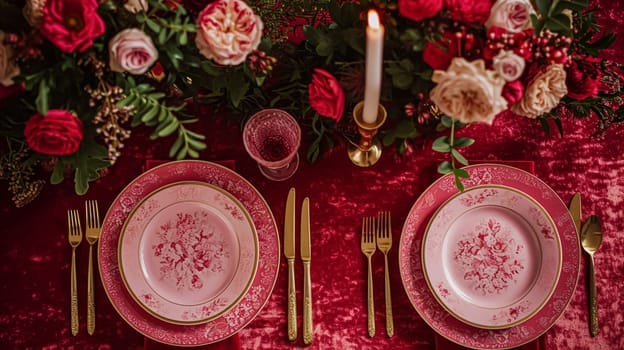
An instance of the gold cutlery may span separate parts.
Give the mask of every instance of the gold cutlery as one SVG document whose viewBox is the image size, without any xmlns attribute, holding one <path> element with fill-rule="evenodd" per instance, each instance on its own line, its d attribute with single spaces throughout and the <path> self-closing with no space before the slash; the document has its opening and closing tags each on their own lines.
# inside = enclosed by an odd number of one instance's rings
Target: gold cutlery
<svg viewBox="0 0 624 350">
<path fill-rule="evenodd" d="M 592 337 L 596 336 L 598 333 L 597 306 L 596 299 L 596 289 L 594 263 L 594 255 L 601 243 L 603 234 L 601 224 L 599 220 L 596 216 L 592 215 L 586 221 L 581 231 L 581 244 L 585 252 L 587 252 L 590 258 L 589 271 L 589 291 L 590 333 Z"/>
<path fill-rule="evenodd" d="M 394 333 L 393 314 L 392 309 L 391 292 L 389 275 L 388 260 L 387 254 L 392 246 L 391 216 L 389 211 L 379 212 L 378 221 L 378 228 L 376 234 L 376 238 L 377 248 L 384 254 L 385 280 L 385 300 L 386 322 L 386 330 L 388 337 L 392 337 Z"/>
<path fill-rule="evenodd" d="M 288 340 L 293 341 L 297 340 L 296 300 L 295 277 L 295 271 L 294 267 L 295 257 L 295 244 L 294 240 L 295 230 L 295 188 L 291 188 L 288 194 L 285 211 L 284 236 L 284 256 L 286 257 L 288 266 L 288 304 L 287 311 L 288 333 Z"/>
<path fill-rule="evenodd" d="M 76 336 L 79 329 L 78 306 L 77 286 L 76 265 L 76 260 L 75 255 L 76 248 L 80 243 L 82 239 L 82 233 L 78 210 L 68 210 L 68 239 L 72 249 L 71 272 L 71 284 L 70 288 L 71 294 L 71 329 L 72 335 Z"/>
<path fill-rule="evenodd" d="M 87 305 L 87 330 L 89 335 L 93 335 L 95 328 L 95 312 L 94 289 L 93 264 L 93 257 L 92 250 L 93 246 L 99 239 L 101 231 L 97 201 L 93 200 L 85 201 L 86 221 L 86 228 L 85 233 L 86 239 L 89 244 L 88 278 L 87 296 L 88 300 Z"/>
<path fill-rule="evenodd" d="M 310 269 L 311 255 L 310 230 L 309 198 L 305 197 L 302 204 L 301 215 L 300 230 L 301 237 L 300 241 L 301 259 L 303 263 L 304 284 L 303 295 L 303 340 L 304 344 L 308 345 L 312 343 L 313 337 L 312 300 L 311 289 Z"/>
<path fill-rule="evenodd" d="M 576 192 L 573 196 L 570 202 L 569 209 L 571 215 L 577 231 L 577 234 L 580 238 L 581 228 L 582 217 L 581 210 L 581 196 L 579 192 Z"/>
<path fill-rule="evenodd" d="M 368 314 L 367 321 L 369 337 L 373 337 L 375 333 L 374 304 L 373 289 L 372 268 L 371 259 L 376 250 L 375 225 L 376 223 L 374 218 L 370 217 L 364 217 L 362 226 L 361 249 L 362 253 L 367 257 L 368 263 L 367 304 Z"/>
</svg>

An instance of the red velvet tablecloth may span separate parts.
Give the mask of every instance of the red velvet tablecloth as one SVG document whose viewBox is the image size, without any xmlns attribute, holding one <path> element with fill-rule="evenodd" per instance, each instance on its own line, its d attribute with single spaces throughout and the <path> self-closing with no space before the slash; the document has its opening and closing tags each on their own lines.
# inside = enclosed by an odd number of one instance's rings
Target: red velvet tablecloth
<svg viewBox="0 0 624 350">
<path fill-rule="evenodd" d="M 392 149 L 385 150 L 379 163 L 370 168 L 359 168 L 350 163 L 344 145 L 337 147 L 314 164 L 301 163 L 295 177 L 283 182 L 273 182 L 264 178 L 244 150 L 238 125 L 205 110 L 196 129 L 208 134 L 208 148 L 200 154 L 204 160 L 235 159 L 237 172 L 250 181 L 266 199 L 281 230 L 288 188 L 296 186 L 298 199 L 309 196 L 311 201 L 312 253 L 312 285 L 314 301 L 314 349 L 435 349 L 434 334 L 411 306 L 400 281 L 396 248 L 404 220 L 416 198 L 437 176 L 435 168 L 439 155 L 430 150 L 431 139 L 413 148 L 406 156 L 400 157 Z M 67 208 L 83 209 L 85 199 L 97 199 L 103 212 L 126 184 L 141 173 L 145 160 L 166 158 L 171 140 L 149 144 L 154 148 L 146 147 L 149 130 L 137 129 L 117 163 L 102 179 L 93 183 L 85 196 L 76 196 L 69 181 L 57 186 L 48 185 L 36 201 L 21 209 L 14 208 L 4 185 L 0 191 L 0 349 L 143 349 L 143 337 L 124 322 L 108 301 L 100 281 L 96 280 L 97 321 L 95 335 L 89 336 L 86 331 L 86 285 L 88 249 L 85 241 L 78 249 L 78 275 L 80 286 L 81 329 L 78 336 L 72 337 L 69 326 L 70 247 L 67 241 Z M 566 203 L 576 191 L 582 192 L 584 217 L 594 213 L 602 219 L 605 239 L 595 257 L 598 295 L 599 336 L 590 338 L 588 324 L 586 275 L 587 259 L 583 256 L 576 294 L 560 319 L 542 338 L 545 349 L 624 349 L 624 315 L 624 297 L 621 292 L 624 282 L 624 219 L 622 204 L 624 197 L 624 126 L 616 125 L 603 134 L 594 137 L 596 119 L 562 118 L 565 137 L 544 134 L 538 121 L 506 115 L 497 118 L 492 126 L 480 125 L 463 129 L 458 133 L 476 138 L 478 142 L 466 150 L 467 158 L 493 160 L 534 160 L 536 175 L 552 187 Z M 369 339 L 366 330 L 366 261 L 360 251 L 360 231 L 362 216 L 375 214 L 380 210 L 392 211 L 395 246 L 389 254 L 394 308 L 395 336 L 387 339 L 384 332 L 383 283 L 383 258 L 379 253 L 373 257 L 377 335 Z M 257 318 L 239 333 L 242 349 L 282 349 L 303 347 L 303 342 L 289 343 L 286 334 L 286 262 L 282 259 L 279 275 L 270 299 Z M 621 4 L 606 1 L 598 13 L 602 23 L 617 31 L 622 31 Z M 607 55 L 621 59 L 623 39 L 619 38 Z M 301 288 L 302 267 L 297 263 L 296 271 Z"/>
</svg>

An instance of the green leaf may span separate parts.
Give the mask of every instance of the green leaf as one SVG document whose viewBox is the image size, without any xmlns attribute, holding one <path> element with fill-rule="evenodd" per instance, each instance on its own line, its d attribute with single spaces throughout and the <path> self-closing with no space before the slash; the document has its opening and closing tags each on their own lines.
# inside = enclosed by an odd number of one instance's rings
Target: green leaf
<svg viewBox="0 0 624 350">
<path fill-rule="evenodd" d="M 242 99 L 245 95 L 249 89 L 250 84 L 245 81 L 245 77 L 243 75 L 240 71 L 232 75 L 230 82 L 229 96 L 231 102 L 234 107 L 238 107 Z"/>
<path fill-rule="evenodd" d="M 178 128 L 179 124 L 177 119 L 173 118 L 171 118 L 169 123 L 163 129 L 158 132 L 158 137 L 165 137 L 173 133 Z"/>
<path fill-rule="evenodd" d="M 149 18 L 147 18 L 145 22 L 147 25 L 153 32 L 158 33 L 161 29 L 161 28 L 156 22 Z"/>
<path fill-rule="evenodd" d="M 551 14 L 549 12 L 552 4 L 552 0 L 537 0 L 536 3 L 539 13 L 543 15 L 541 16 L 547 16 Z"/>
<path fill-rule="evenodd" d="M 454 178 L 456 186 L 460 192 L 463 192 L 464 190 L 464 186 L 462 182 L 461 181 L 460 176 L 454 171 L 453 170 Z M 454 170 L 458 170 L 460 169 L 456 169 Z"/>
<path fill-rule="evenodd" d="M 455 138 L 453 147 L 454 146 L 456 148 L 460 148 L 467 147 L 473 144 L 475 141 L 474 139 L 466 137 L 457 137 L 459 138 Z"/>
<path fill-rule="evenodd" d="M 39 83 L 38 93 L 37 97 L 35 101 L 36 107 L 38 112 L 45 116 L 49 109 L 49 92 L 50 90 L 47 83 L 47 81 L 44 77 Z"/>
<path fill-rule="evenodd" d="M 50 183 L 55 185 L 61 183 L 64 179 L 64 162 L 60 161 L 57 161 L 51 175 L 50 179 Z"/>
<path fill-rule="evenodd" d="M 183 31 L 178 37 L 178 43 L 182 46 L 186 45 L 188 42 L 188 35 L 186 31 Z"/>
<path fill-rule="evenodd" d="M 464 165 L 468 165 L 468 162 L 466 158 L 458 151 L 454 148 L 451 148 L 450 152 L 454 159 L 455 159 L 460 163 Z"/>
<path fill-rule="evenodd" d="M 183 144 L 184 139 L 181 131 L 178 131 L 178 136 L 176 140 L 172 146 L 171 147 L 169 152 L 169 156 L 170 158 L 174 156 L 178 151 Z"/>
<path fill-rule="evenodd" d="M 451 151 L 451 147 L 449 143 L 449 137 L 445 136 L 441 136 L 434 140 L 434 141 L 432 145 L 432 149 L 437 152 L 446 153 Z"/>
<path fill-rule="evenodd" d="M 470 176 L 468 172 L 464 169 L 459 168 L 455 168 L 453 171 L 453 172 L 457 177 L 464 178 L 469 178 Z"/>
<path fill-rule="evenodd" d="M 438 173 L 442 174 L 446 174 L 450 173 L 453 169 L 452 164 L 448 161 L 444 161 L 440 163 L 437 169 Z"/>
</svg>

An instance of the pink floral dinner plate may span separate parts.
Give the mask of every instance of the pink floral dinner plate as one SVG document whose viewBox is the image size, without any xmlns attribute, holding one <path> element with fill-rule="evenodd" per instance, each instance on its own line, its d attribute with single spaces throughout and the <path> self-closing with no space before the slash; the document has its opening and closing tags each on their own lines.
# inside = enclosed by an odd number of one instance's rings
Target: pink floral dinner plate
<svg viewBox="0 0 624 350">
<path fill-rule="evenodd" d="M 399 267 L 404 288 L 413 306 L 426 323 L 442 336 L 451 341 L 464 346 L 480 349 L 505 349 L 520 346 L 537 338 L 549 329 L 559 318 L 569 303 L 575 291 L 580 263 L 580 245 L 574 224 L 566 206 L 555 192 L 541 180 L 528 172 L 509 166 L 493 164 L 479 164 L 465 167 L 471 178 L 461 180 L 467 189 L 481 185 L 501 185 L 523 192 L 537 201 L 547 212 L 555 224 L 561 243 L 562 264 L 560 276 L 552 295 L 541 309 L 525 322 L 503 329 L 486 329 L 470 325 L 454 317 L 439 304 L 427 285 L 421 261 L 422 240 L 428 222 L 438 208 L 458 191 L 452 174 L 443 176 L 437 180 L 420 195 L 411 208 L 403 227 L 399 247 Z"/>
<path fill-rule="evenodd" d="M 495 185 L 473 187 L 452 197 L 433 214 L 422 239 L 422 267 L 429 288 L 440 304 L 455 317 L 473 326 L 492 329 L 511 327 L 527 320 L 543 307 L 555 288 L 561 269 L 561 245 L 555 224 L 542 206 L 526 194 L 507 187 Z"/>
<path fill-rule="evenodd" d="M 132 211 L 126 220 L 121 232 L 118 254 L 121 275 L 124 283 L 135 300 L 154 316 L 169 322 L 183 324 L 198 324 L 215 318 L 235 305 L 247 291 L 255 274 L 258 254 L 257 237 L 253 223 L 247 212 L 237 199 L 217 186 L 199 182 L 179 182 L 159 188 L 144 198 Z"/>
<path fill-rule="evenodd" d="M 145 172 L 125 187 L 112 203 L 103 222 L 102 231 L 98 249 L 98 263 L 103 287 L 110 301 L 120 315 L 128 324 L 146 337 L 162 343 L 178 346 L 200 346 L 220 341 L 231 336 L 239 331 L 254 319 L 269 299 L 278 274 L 280 257 L 279 252 L 280 246 L 277 227 L 272 213 L 268 205 L 261 195 L 249 182 L 233 171 L 220 165 L 204 161 L 174 161 L 159 166 Z M 235 306 L 210 321 L 195 325 L 180 325 L 164 321 L 155 317 L 140 306 L 132 297 L 124 285 L 120 271 L 117 250 L 122 227 L 130 212 L 148 195 L 158 188 L 181 181 L 198 181 L 214 185 L 226 191 L 239 200 L 247 210 L 256 228 L 258 239 L 258 259 L 257 270 L 248 291 Z"/>
</svg>

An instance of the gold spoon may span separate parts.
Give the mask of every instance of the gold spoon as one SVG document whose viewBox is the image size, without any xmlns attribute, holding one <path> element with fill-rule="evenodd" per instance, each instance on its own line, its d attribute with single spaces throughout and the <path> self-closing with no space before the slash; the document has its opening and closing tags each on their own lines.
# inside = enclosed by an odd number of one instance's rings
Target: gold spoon
<svg viewBox="0 0 624 350">
<path fill-rule="evenodd" d="M 590 258 L 589 271 L 589 300 L 590 322 L 590 333 L 592 337 L 596 336 L 598 332 L 597 307 L 596 298 L 596 290 L 594 266 L 594 260 L 593 255 L 599 247 L 601 243 L 603 234 L 601 224 L 599 220 L 596 216 L 592 215 L 586 221 L 582 228 L 580 238 L 582 247 L 588 254 Z"/>
</svg>

